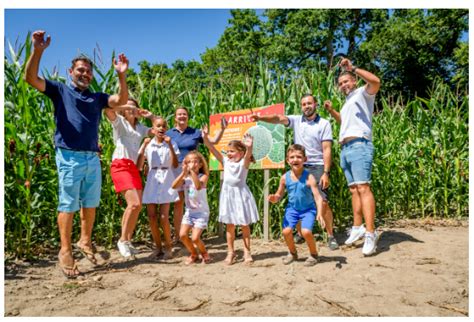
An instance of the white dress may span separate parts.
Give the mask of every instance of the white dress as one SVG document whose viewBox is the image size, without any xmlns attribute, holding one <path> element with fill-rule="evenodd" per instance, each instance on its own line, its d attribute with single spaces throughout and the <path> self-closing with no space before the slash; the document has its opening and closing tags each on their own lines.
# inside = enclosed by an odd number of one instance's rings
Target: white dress
<svg viewBox="0 0 474 322">
<path fill-rule="evenodd" d="M 158 143 L 154 137 L 146 148 L 145 153 L 149 169 L 143 194 L 142 204 L 162 204 L 171 203 L 179 200 L 179 196 L 176 190 L 171 188 L 173 182 L 175 178 L 172 168 L 171 153 L 168 144 L 163 141 L 162 143 Z M 176 143 L 172 142 L 173 147 L 176 154 L 179 155 L 179 150 Z"/>
<path fill-rule="evenodd" d="M 238 162 L 232 162 L 227 157 L 223 157 L 224 177 L 220 195 L 219 210 L 219 222 L 238 225 L 248 225 L 257 222 L 259 218 L 255 200 L 246 182 L 248 171 L 245 167 L 243 158 Z"/>
</svg>

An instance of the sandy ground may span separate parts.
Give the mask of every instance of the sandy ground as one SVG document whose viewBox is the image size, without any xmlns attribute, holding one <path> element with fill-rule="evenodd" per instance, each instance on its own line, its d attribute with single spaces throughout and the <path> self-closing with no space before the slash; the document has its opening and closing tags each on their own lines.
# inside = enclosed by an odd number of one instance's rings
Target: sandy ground
<svg viewBox="0 0 474 322">
<path fill-rule="evenodd" d="M 99 248 L 102 265 L 94 268 L 85 258 L 79 259 L 79 267 L 85 276 L 73 281 L 66 280 L 59 270 L 54 256 L 31 263 L 18 261 L 6 263 L 4 280 L 4 316 L 468 316 L 468 226 L 467 222 L 403 221 L 388 227 L 383 227 L 377 254 L 364 258 L 361 252 L 361 241 L 354 247 L 344 247 L 332 252 L 322 243 L 318 243 L 321 261 L 315 267 L 305 267 L 303 263 L 307 256 L 306 245 L 298 245 L 300 260 L 285 267 L 280 259 L 288 252 L 283 241 L 264 242 L 258 239 L 251 240 L 255 262 L 249 267 L 242 263 L 242 239 L 236 241 L 240 260 L 233 266 L 225 266 L 226 246 L 224 241 L 216 237 L 206 240 L 213 263 L 184 266 L 185 251 L 177 249 L 175 258 L 167 261 L 152 261 L 147 258 L 151 251 L 146 245 L 138 245 L 141 252 L 135 261 L 123 261 L 116 250 L 106 251 Z M 346 237 L 340 234 L 338 239 L 341 244 Z"/>
</svg>

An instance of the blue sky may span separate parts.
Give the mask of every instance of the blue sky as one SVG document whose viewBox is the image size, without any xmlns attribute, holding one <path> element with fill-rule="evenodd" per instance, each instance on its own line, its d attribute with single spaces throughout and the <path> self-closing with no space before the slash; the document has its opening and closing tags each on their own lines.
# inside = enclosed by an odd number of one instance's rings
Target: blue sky
<svg viewBox="0 0 474 322">
<path fill-rule="evenodd" d="M 17 39 L 23 44 L 29 31 L 42 29 L 52 36 L 51 44 L 45 52 L 42 59 L 40 68 L 52 71 L 54 66 L 59 67 L 60 74 L 64 76 L 72 58 L 81 51 L 91 56 L 98 43 L 103 56 L 104 64 L 110 64 L 112 51 L 124 52 L 130 60 L 131 67 L 137 70 L 137 62 L 144 60 L 154 63 L 164 63 L 171 65 L 175 60 L 180 59 L 187 61 L 192 59 L 200 61 L 200 55 L 208 48 L 214 47 L 228 24 L 228 20 L 231 16 L 229 9 L 5 9 L 5 39 L 13 45 Z M 8 53 L 8 45 L 6 41 L 5 49 Z"/>
</svg>

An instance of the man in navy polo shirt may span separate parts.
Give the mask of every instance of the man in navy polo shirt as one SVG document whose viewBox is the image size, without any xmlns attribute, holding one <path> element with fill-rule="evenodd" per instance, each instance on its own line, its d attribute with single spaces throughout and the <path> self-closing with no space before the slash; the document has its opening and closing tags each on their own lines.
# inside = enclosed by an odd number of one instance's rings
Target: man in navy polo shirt
<svg viewBox="0 0 474 322">
<path fill-rule="evenodd" d="M 271 115 L 259 115 L 253 114 L 251 117 L 252 121 L 261 121 L 288 126 L 294 130 L 294 143 L 302 145 L 305 149 L 308 160 L 304 166 L 316 179 L 318 183 L 318 188 L 323 200 L 323 204 L 322 209 L 318 209 L 324 219 L 328 236 L 328 247 L 332 250 L 338 249 L 338 244 L 333 235 L 333 214 L 328 202 L 328 192 L 331 161 L 332 133 L 331 125 L 328 120 L 321 118 L 317 112 L 317 103 L 312 94 L 306 94 L 300 99 L 302 115 L 287 115 L 289 116 L 275 114 Z"/>
<path fill-rule="evenodd" d="M 80 274 L 72 254 L 71 236 L 72 232 L 73 216 L 76 211 L 81 210 L 81 237 L 76 245 L 86 258 L 94 264 L 98 263 L 93 252 L 91 238 L 96 209 L 99 204 L 101 187 L 101 176 L 100 161 L 98 155 L 98 132 L 102 109 L 108 107 L 120 109 L 124 109 L 128 98 L 128 90 L 126 82 L 126 72 L 128 68 L 128 61 L 124 54 L 119 55 L 118 63 L 114 58 L 114 67 L 117 73 L 119 81 L 119 94 L 110 95 L 103 93 L 93 93 L 88 89 L 93 77 L 93 64 L 86 56 L 80 56 L 74 59 L 69 72 L 72 82 L 69 86 L 62 83 L 42 78 L 38 76 L 39 63 L 44 51 L 49 45 L 51 41 L 50 35 L 45 39 L 45 31 L 40 30 L 33 33 L 32 40 L 34 50 L 27 63 L 26 68 L 25 80 L 32 86 L 50 98 L 54 105 L 54 116 L 56 127 L 54 138 L 56 150 L 56 162 L 58 170 L 59 184 L 58 224 L 61 242 L 61 247 L 58 257 L 60 266 L 65 276 L 69 278 L 75 278 Z"/>
</svg>

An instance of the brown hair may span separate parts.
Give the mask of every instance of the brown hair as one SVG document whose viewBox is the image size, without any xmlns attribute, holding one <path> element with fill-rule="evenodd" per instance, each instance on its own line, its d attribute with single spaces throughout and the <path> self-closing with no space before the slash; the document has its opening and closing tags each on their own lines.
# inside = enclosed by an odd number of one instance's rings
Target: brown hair
<svg viewBox="0 0 474 322">
<path fill-rule="evenodd" d="M 132 101 L 136 106 L 138 108 L 140 108 L 140 106 L 137 100 L 133 98 L 130 98 L 129 96 L 128 101 Z"/>
<path fill-rule="evenodd" d="M 135 104 L 137 108 L 141 108 L 140 107 L 137 100 L 134 99 L 129 97 L 127 101 L 131 101 Z M 117 112 L 118 114 L 124 117 L 125 115 L 124 110 L 122 110 Z M 138 122 L 138 118 L 135 117 L 135 120 L 133 125 L 135 126 Z"/>
<path fill-rule="evenodd" d="M 352 78 L 354 79 L 358 79 L 356 78 L 356 74 L 350 71 L 345 71 L 341 73 L 340 73 L 338 77 L 337 76 L 337 80 L 339 80 L 339 78 L 343 76 L 348 75 Z"/>
<path fill-rule="evenodd" d="M 176 108 L 174 114 L 175 118 L 176 116 L 176 114 L 179 109 L 181 109 L 185 110 L 189 118 L 189 111 L 186 107 L 182 106 L 180 106 Z"/>
<path fill-rule="evenodd" d="M 87 57 L 87 56 L 83 54 L 79 54 L 81 55 L 75 57 L 71 62 L 72 64 L 71 68 L 74 69 L 75 65 L 77 61 L 83 61 L 87 63 L 91 66 L 91 70 L 92 70 L 94 65 L 93 64 L 92 60 Z"/>
<path fill-rule="evenodd" d="M 303 156 L 306 157 L 305 149 L 302 145 L 298 144 L 293 144 L 289 146 L 287 150 L 287 157 L 290 152 L 292 152 L 297 151 L 302 152 Z"/>
<path fill-rule="evenodd" d="M 306 93 L 301 97 L 300 102 L 305 98 L 308 97 L 312 97 L 314 102 L 316 102 L 316 98 L 310 93 Z"/>
<path fill-rule="evenodd" d="M 189 152 L 188 153 L 185 158 L 185 160 L 188 156 L 193 155 L 194 155 L 198 157 L 201 163 L 201 167 L 199 169 L 199 173 L 205 174 L 205 175 L 209 176 L 209 171 L 208 166 L 206 160 L 202 154 L 196 150 L 193 150 Z"/>
<path fill-rule="evenodd" d="M 241 152 L 242 152 L 246 153 L 247 149 L 247 148 L 242 141 L 238 140 L 231 140 L 228 144 L 228 146 L 236 149 Z M 256 161 L 253 155 L 253 153 L 250 160 L 251 162 L 255 162 Z"/>
</svg>

